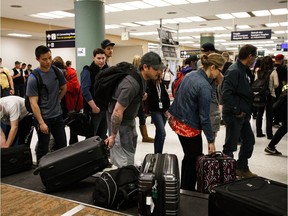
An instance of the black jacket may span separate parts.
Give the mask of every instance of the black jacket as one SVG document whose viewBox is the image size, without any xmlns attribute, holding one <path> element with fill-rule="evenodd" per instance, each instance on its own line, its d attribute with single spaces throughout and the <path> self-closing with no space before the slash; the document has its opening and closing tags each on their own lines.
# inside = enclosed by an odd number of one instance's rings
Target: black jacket
<svg viewBox="0 0 288 216">
<path fill-rule="evenodd" d="M 250 115 L 252 111 L 252 104 L 253 100 L 249 81 L 248 77 L 246 73 L 246 66 L 242 64 L 238 59 L 237 62 L 231 65 L 226 72 L 222 85 L 223 115 L 237 115 L 243 112 Z"/>
<path fill-rule="evenodd" d="M 147 97 L 148 103 L 149 111 L 158 111 L 163 112 L 163 113 L 169 109 L 170 105 L 170 101 L 169 96 L 167 92 L 163 83 L 163 82 L 160 83 L 161 91 L 161 100 L 163 108 L 161 110 L 159 107 L 159 99 L 157 89 L 155 84 L 152 80 L 148 80 L 150 81 L 147 81 L 147 87 L 146 91 L 148 95 L 148 99 Z"/>
</svg>

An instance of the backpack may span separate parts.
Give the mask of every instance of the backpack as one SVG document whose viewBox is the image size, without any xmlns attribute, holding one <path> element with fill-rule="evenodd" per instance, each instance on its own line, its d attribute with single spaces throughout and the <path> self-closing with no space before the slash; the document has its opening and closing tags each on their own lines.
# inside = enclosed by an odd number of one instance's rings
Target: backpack
<svg viewBox="0 0 288 216">
<path fill-rule="evenodd" d="M 130 75 L 139 83 L 140 87 L 139 99 L 142 100 L 142 96 L 143 90 L 142 80 L 136 68 L 131 64 L 127 62 L 121 62 L 114 66 L 110 67 L 104 70 L 99 72 L 95 77 L 94 87 L 93 98 L 97 106 L 102 110 L 107 110 L 109 104 L 112 100 L 112 96 L 119 83 L 128 75 Z"/>
<path fill-rule="evenodd" d="M 175 80 L 172 82 L 172 87 L 171 85 L 172 90 L 172 94 L 174 98 L 175 97 L 177 89 L 178 89 L 179 85 L 183 79 L 185 75 L 182 71 L 178 71 L 180 72 L 177 72 Z"/>
<path fill-rule="evenodd" d="M 120 168 L 108 171 L 104 171 L 101 176 L 96 178 L 95 185 L 93 193 L 93 204 L 97 206 L 105 208 L 124 209 L 130 207 L 136 206 L 138 201 L 137 199 L 138 195 L 138 183 L 139 171 L 136 167 L 132 165 L 128 165 Z"/>
<path fill-rule="evenodd" d="M 269 86 L 269 79 L 271 72 L 272 74 L 272 69 L 271 71 L 264 73 L 258 73 L 258 79 L 253 82 L 251 86 L 251 88 L 253 96 L 253 106 L 256 107 L 265 107 L 268 102 L 271 95 L 270 93 Z"/>
<path fill-rule="evenodd" d="M 38 96 L 38 105 L 42 104 L 41 103 L 41 92 L 44 86 L 45 87 L 46 87 L 44 83 L 43 85 L 43 80 L 37 69 L 34 69 L 30 74 L 28 78 L 27 79 L 25 87 L 25 91 L 27 90 L 27 86 L 28 80 L 32 73 L 35 77 L 37 82 Z M 32 110 L 29 98 L 25 92 L 25 106 L 28 112 L 33 113 L 33 110 Z M 56 75 L 58 82 L 59 80 L 60 75 L 61 71 L 56 67 L 57 66 L 51 65 Z M 48 91 L 47 89 L 47 93 L 48 95 Z"/>
</svg>

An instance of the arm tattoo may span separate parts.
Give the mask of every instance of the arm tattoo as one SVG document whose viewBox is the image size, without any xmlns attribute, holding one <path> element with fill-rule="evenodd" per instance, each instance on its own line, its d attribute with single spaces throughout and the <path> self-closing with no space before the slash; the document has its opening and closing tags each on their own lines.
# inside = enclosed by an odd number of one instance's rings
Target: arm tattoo
<svg viewBox="0 0 288 216">
<path fill-rule="evenodd" d="M 121 122 L 122 121 L 120 117 L 116 115 L 113 114 L 111 117 L 112 130 L 112 134 L 116 134 L 115 135 L 118 133 Z"/>
</svg>

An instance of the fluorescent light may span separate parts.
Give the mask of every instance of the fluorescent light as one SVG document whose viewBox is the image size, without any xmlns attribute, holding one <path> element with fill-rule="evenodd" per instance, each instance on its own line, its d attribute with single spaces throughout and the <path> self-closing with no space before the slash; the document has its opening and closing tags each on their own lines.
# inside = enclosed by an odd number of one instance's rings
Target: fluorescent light
<svg viewBox="0 0 288 216">
<path fill-rule="evenodd" d="M 162 20 L 163 24 L 175 24 L 179 23 L 177 20 L 173 19 L 164 19 Z"/>
<path fill-rule="evenodd" d="M 139 24 L 145 26 L 149 26 L 156 25 L 152 22 L 148 21 L 138 21 L 140 22 L 135 22 L 133 23 Z"/>
<path fill-rule="evenodd" d="M 54 19 L 50 16 L 46 16 L 42 14 L 32 14 L 28 16 L 44 19 Z"/>
<path fill-rule="evenodd" d="M 51 11 L 53 12 L 49 12 L 49 13 L 61 16 L 66 17 L 75 17 L 75 14 L 63 11 Z"/>
<path fill-rule="evenodd" d="M 208 0 L 187 0 L 192 3 L 197 3 L 208 2 Z"/>
<path fill-rule="evenodd" d="M 189 23 L 192 21 L 190 19 L 184 18 L 174 18 L 173 20 L 177 21 L 177 23 Z"/>
<path fill-rule="evenodd" d="M 280 24 L 279 22 L 280 26 L 288 26 L 288 22 L 280 22 Z"/>
<path fill-rule="evenodd" d="M 168 6 L 172 5 L 168 3 L 161 0 L 144 0 L 142 1 L 148 4 L 152 5 L 156 7 L 161 7 Z"/>
<path fill-rule="evenodd" d="M 139 36 L 152 35 L 158 35 L 158 32 L 144 32 L 132 33 L 131 31 L 130 35 Z"/>
<path fill-rule="evenodd" d="M 213 27 L 209 29 L 214 29 L 212 30 L 217 31 L 228 30 L 226 28 L 222 27 Z"/>
<path fill-rule="evenodd" d="M 237 25 L 237 28 L 242 29 L 247 29 L 252 28 L 248 25 Z"/>
<path fill-rule="evenodd" d="M 188 17 L 186 18 L 196 22 L 206 21 L 207 20 L 203 18 L 198 16 L 193 16 L 195 17 Z"/>
<path fill-rule="evenodd" d="M 258 17 L 265 16 L 269 16 L 272 14 L 267 10 L 261 10 L 257 11 L 252 11 L 253 14 Z"/>
<path fill-rule="evenodd" d="M 215 34 L 214 36 L 215 38 L 218 37 L 222 38 L 225 37 L 229 37 L 230 39 L 231 35 L 232 34 Z"/>
<path fill-rule="evenodd" d="M 70 17 L 74 17 L 75 15 L 76 14 L 66 12 L 64 11 L 51 11 L 53 12 L 41 13 L 33 14 L 29 15 L 29 16 L 45 19 L 56 19 Z"/>
<path fill-rule="evenodd" d="M 108 5 L 105 5 L 105 10 L 106 14 L 108 12 L 116 12 L 123 11 L 123 10 L 118 8 L 112 7 Z"/>
<path fill-rule="evenodd" d="M 133 6 L 139 9 L 153 8 L 154 6 L 147 4 L 141 1 L 132 1 L 130 2 L 126 2 L 126 4 Z"/>
<path fill-rule="evenodd" d="M 124 10 L 136 10 L 137 8 L 133 6 L 123 3 L 116 3 L 114 4 L 110 4 L 109 6 L 117 8 Z"/>
<path fill-rule="evenodd" d="M 196 42 L 190 41 L 179 41 L 180 44 L 192 44 Z"/>
<path fill-rule="evenodd" d="M 273 9 L 269 11 L 273 14 L 271 15 L 283 15 L 288 14 L 288 9 L 286 8 L 282 8 L 278 9 Z"/>
<path fill-rule="evenodd" d="M 226 42 L 226 40 L 222 39 L 219 39 L 215 40 L 215 42 Z"/>
<path fill-rule="evenodd" d="M 124 26 L 113 24 L 111 25 L 105 25 L 105 29 L 114 29 L 121 28 Z"/>
<path fill-rule="evenodd" d="M 7 35 L 10 35 L 8 36 L 21 37 L 26 37 L 24 38 L 28 37 L 32 37 L 32 35 L 25 34 L 15 33 L 11 33 Z"/>
<path fill-rule="evenodd" d="M 221 19 L 234 19 L 235 17 L 228 13 L 224 14 L 216 14 L 217 17 Z"/>
<path fill-rule="evenodd" d="M 283 30 L 278 30 L 280 31 L 274 31 L 274 34 L 285 34 L 287 32 Z"/>
<path fill-rule="evenodd" d="M 133 23 L 120 23 L 121 25 L 126 26 L 132 27 L 136 27 L 140 26 L 140 25 Z"/>
<path fill-rule="evenodd" d="M 177 5 L 188 4 L 189 2 L 185 0 L 164 0 L 164 1 L 169 3 L 173 5 Z"/>
<path fill-rule="evenodd" d="M 265 24 L 267 27 L 278 27 L 279 25 L 279 23 L 269 23 Z"/>
<path fill-rule="evenodd" d="M 238 13 L 233 13 L 231 14 L 237 18 L 246 18 L 251 16 L 246 12 L 236 12 Z"/>
</svg>

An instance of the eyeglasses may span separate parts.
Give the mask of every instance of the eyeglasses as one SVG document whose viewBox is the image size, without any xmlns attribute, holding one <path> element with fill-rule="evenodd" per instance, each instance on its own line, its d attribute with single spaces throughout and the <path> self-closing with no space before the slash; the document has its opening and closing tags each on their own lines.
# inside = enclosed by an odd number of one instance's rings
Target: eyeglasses
<svg viewBox="0 0 288 216">
<path fill-rule="evenodd" d="M 218 68 L 217 69 L 221 74 L 222 72 L 222 70 Z"/>
</svg>

